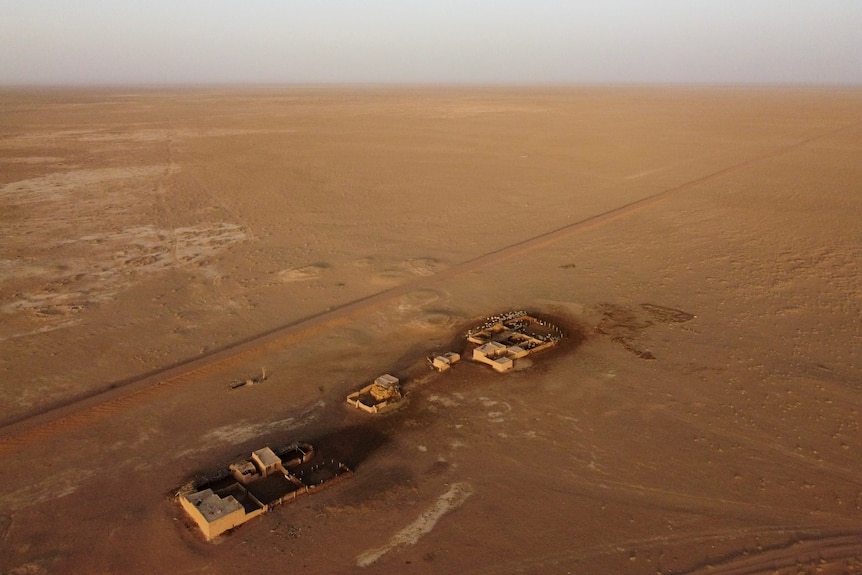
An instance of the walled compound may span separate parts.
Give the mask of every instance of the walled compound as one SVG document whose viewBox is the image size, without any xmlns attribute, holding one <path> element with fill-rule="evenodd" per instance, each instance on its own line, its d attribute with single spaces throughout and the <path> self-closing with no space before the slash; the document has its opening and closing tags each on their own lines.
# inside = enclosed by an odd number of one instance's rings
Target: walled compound
<svg viewBox="0 0 862 575">
<path fill-rule="evenodd" d="M 262 514 L 283 503 L 291 501 L 301 495 L 314 492 L 337 479 L 348 476 L 351 472 L 344 464 L 331 460 L 323 462 L 313 462 L 314 448 L 307 443 L 295 443 L 276 450 L 266 447 L 254 451 L 248 459 L 234 463 L 223 469 L 181 488 L 178 494 L 179 503 L 188 516 L 198 527 L 208 541 Z"/>
<path fill-rule="evenodd" d="M 497 372 L 504 372 L 514 368 L 516 360 L 557 345 L 564 335 L 559 328 L 548 322 L 529 315 L 524 311 L 514 311 L 489 317 L 482 325 L 468 331 L 466 337 L 468 343 L 474 345 L 472 352 L 472 360 L 490 365 Z"/>
<path fill-rule="evenodd" d="M 347 396 L 347 403 L 369 413 L 380 413 L 395 408 L 404 397 L 401 391 L 399 379 L 389 374 L 384 374 L 375 379 L 371 384 L 364 387 L 358 391 L 352 393 Z"/>
</svg>

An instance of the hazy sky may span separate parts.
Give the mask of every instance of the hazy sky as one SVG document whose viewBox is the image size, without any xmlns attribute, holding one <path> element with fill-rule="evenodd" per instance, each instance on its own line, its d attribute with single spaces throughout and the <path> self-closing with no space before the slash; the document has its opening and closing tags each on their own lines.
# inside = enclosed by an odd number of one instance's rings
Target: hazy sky
<svg viewBox="0 0 862 575">
<path fill-rule="evenodd" d="M 0 0 L 0 84 L 185 83 L 774 83 L 862 84 L 862 0 L 333 0 Z"/>
</svg>

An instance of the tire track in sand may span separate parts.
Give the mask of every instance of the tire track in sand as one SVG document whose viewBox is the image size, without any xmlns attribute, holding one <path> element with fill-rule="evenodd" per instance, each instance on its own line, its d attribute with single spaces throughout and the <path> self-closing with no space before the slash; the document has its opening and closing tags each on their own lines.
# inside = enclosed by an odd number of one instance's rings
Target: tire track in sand
<svg viewBox="0 0 862 575">
<path fill-rule="evenodd" d="M 785 542 L 757 550 L 751 545 L 741 545 L 738 551 L 732 551 L 722 556 L 710 557 L 683 570 L 662 568 L 660 558 L 657 572 L 686 575 L 765 575 L 777 573 L 781 569 L 793 568 L 807 563 L 817 565 L 828 562 L 860 558 L 859 539 L 862 533 L 851 530 L 838 530 L 823 526 L 753 526 L 753 527 L 656 536 L 602 543 L 578 549 L 529 556 L 465 571 L 468 575 L 495 575 L 513 573 L 564 570 L 574 572 L 578 568 L 588 572 L 592 562 L 601 557 L 631 555 L 633 550 L 640 554 L 651 551 L 660 553 L 670 547 L 686 547 L 691 548 L 755 537 L 786 537 Z"/>
<path fill-rule="evenodd" d="M 112 383 L 109 388 L 3 424 L 0 428 L 0 456 L 18 451 L 32 443 L 89 423 L 152 398 L 173 388 L 218 372 L 241 361 L 345 323 L 403 295 L 527 252 L 535 250 L 567 237 L 636 213 L 669 197 L 777 157 L 860 125 L 856 123 L 803 139 L 630 203 L 492 251 L 441 270 L 432 275 L 420 277 L 396 286 L 230 344 L 201 356 L 186 360 L 128 379 Z"/>
<path fill-rule="evenodd" d="M 765 575 L 775 573 L 785 569 L 792 569 L 798 572 L 802 572 L 801 566 L 810 565 L 820 572 L 827 564 L 849 560 L 862 561 L 862 532 L 849 532 L 810 537 L 800 537 L 783 546 L 779 546 L 754 553 L 740 551 L 717 560 L 709 561 L 681 574 L 686 575 Z"/>
</svg>

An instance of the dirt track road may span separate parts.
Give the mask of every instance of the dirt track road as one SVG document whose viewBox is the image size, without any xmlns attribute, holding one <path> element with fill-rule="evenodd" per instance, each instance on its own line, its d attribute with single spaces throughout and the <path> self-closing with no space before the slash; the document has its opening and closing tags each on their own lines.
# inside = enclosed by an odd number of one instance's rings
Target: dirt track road
<svg viewBox="0 0 862 575">
<path fill-rule="evenodd" d="M 700 177 L 636 201 L 548 232 L 484 254 L 471 260 L 450 266 L 429 276 L 417 278 L 397 286 L 260 334 L 161 369 L 122 381 L 113 382 L 108 389 L 5 424 L 0 429 L 0 455 L 21 449 L 30 443 L 74 426 L 84 425 L 102 416 L 150 399 L 198 376 L 207 374 L 281 346 L 287 345 L 353 319 L 410 292 L 444 282 L 452 278 L 537 249 L 579 232 L 614 221 L 647 208 L 671 196 L 788 153 L 812 143 L 851 129 L 857 125 L 851 125 L 813 136 Z"/>
</svg>

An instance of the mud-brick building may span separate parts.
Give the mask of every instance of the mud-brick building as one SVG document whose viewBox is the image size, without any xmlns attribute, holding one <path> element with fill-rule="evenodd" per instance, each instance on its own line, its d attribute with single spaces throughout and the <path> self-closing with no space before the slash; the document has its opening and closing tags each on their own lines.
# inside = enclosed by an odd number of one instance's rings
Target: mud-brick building
<svg viewBox="0 0 862 575">
<path fill-rule="evenodd" d="M 286 472 L 282 465 L 282 460 L 268 447 L 264 447 L 253 452 L 251 457 L 253 462 L 259 469 L 263 477 L 265 477 L 277 472 L 287 473 Z"/>
<path fill-rule="evenodd" d="M 211 540 L 221 534 L 265 512 L 266 507 L 245 491 L 239 495 L 247 500 L 245 507 L 232 493 L 217 494 L 211 489 L 206 489 L 195 493 L 191 493 L 179 498 L 181 505 L 188 515 L 197 525 L 207 540 Z"/>
</svg>

